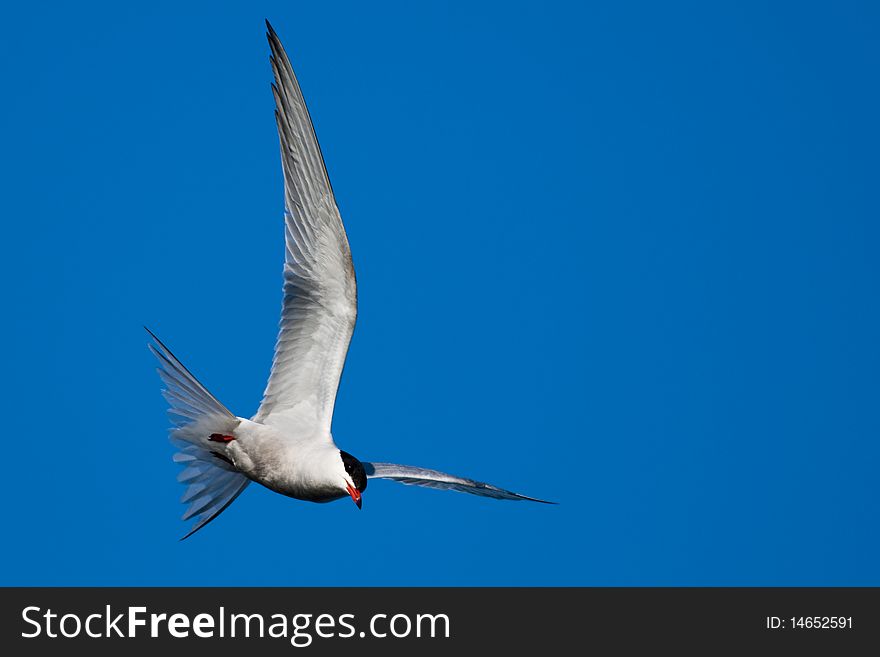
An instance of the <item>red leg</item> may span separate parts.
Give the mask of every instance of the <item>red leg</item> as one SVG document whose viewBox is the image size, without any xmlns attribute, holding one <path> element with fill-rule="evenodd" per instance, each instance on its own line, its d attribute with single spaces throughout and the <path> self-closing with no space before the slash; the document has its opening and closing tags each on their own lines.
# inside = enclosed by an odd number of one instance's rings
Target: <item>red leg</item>
<svg viewBox="0 0 880 657">
<path fill-rule="evenodd" d="M 216 433 L 210 435 L 209 440 L 214 442 L 227 443 L 231 441 L 235 440 L 234 436 L 227 435 Z"/>
</svg>

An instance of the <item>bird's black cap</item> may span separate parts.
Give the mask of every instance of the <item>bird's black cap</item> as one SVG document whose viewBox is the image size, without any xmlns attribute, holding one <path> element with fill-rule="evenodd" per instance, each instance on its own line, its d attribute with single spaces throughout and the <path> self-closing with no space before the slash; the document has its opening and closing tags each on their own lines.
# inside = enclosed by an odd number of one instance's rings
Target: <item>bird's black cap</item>
<svg viewBox="0 0 880 657">
<path fill-rule="evenodd" d="M 346 471 L 350 476 L 358 491 L 363 492 L 367 486 L 367 476 L 363 464 L 356 458 L 344 451 L 340 450 L 340 455 L 344 464 Z"/>
</svg>

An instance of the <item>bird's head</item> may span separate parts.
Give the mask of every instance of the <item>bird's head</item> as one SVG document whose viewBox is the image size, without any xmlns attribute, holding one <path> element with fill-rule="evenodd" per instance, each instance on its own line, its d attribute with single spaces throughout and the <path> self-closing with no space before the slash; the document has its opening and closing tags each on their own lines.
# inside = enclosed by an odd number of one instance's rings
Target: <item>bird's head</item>
<svg viewBox="0 0 880 657">
<path fill-rule="evenodd" d="M 367 486 L 367 476 L 363 465 L 359 460 L 348 453 L 340 450 L 340 455 L 344 470 L 344 483 L 345 489 L 359 509 L 362 507 L 362 494 L 365 490 Z"/>
</svg>

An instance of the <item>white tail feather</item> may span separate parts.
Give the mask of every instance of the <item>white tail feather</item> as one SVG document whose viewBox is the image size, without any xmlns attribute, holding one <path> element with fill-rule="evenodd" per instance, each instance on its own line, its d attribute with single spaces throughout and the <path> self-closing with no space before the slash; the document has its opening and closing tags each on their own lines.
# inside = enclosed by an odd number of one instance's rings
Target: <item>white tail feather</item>
<svg viewBox="0 0 880 657">
<path fill-rule="evenodd" d="M 168 413 L 173 425 L 170 438 L 179 451 L 172 458 L 184 467 L 177 480 L 188 487 L 180 501 L 190 504 L 182 520 L 197 519 L 190 530 L 181 540 L 190 536 L 225 510 L 248 485 L 249 480 L 225 460 L 212 451 L 209 436 L 214 433 L 232 435 L 240 421 L 207 390 L 180 362 L 154 334 L 146 329 L 156 344 L 148 346 L 159 362 L 158 372 L 166 387 L 162 394 L 169 403 Z"/>
</svg>

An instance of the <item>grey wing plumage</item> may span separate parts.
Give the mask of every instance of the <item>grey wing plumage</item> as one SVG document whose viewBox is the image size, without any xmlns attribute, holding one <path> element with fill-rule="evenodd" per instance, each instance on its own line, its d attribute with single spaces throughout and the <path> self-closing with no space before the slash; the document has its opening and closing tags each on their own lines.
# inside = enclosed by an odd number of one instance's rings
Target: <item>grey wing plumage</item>
<svg viewBox="0 0 880 657">
<path fill-rule="evenodd" d="M 518 501 L 523 500 L 549 504 L 556 503 L 523 495 L 482 482 L 471 479 L 459 477 L 438 471 L 424 468 L 388 463 L 363 463 L 368 478 L 376 478 L 393 480 L 404 484 L 444 490 L 450 490 L 497 499 Z"/>
<path fill-rule="evenodd" d="M 287 56 L 275 32 L 267 22 L 272 67 L 275 79 L 272 88 L 276 104 L 275 114 L 280 142 L 285 194 L 285 253 L 282 314 L 271 374 L 255 420 L 281 428 L 305 421 L 315 424 L 329 434 L 336 394 L 357 314 L 356 283 L 349 245 L 306 104 Z"/>
</svg>

